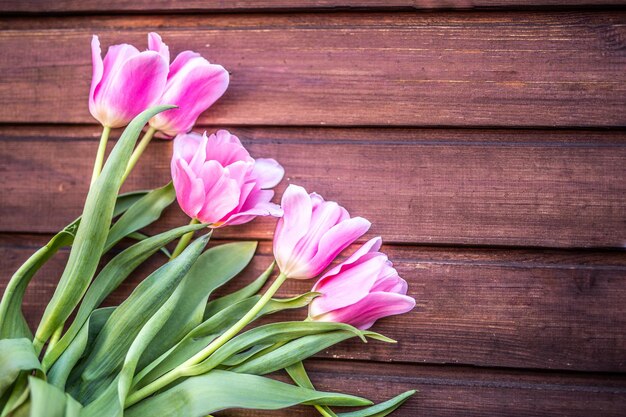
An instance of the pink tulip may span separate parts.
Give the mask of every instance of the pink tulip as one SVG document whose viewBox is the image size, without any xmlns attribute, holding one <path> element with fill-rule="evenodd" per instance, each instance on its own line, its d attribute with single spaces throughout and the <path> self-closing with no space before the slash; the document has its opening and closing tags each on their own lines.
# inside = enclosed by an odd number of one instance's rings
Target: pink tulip
<svg viewBox="0 0 626 417">
<path fill-rule="evenodd" d="M 92 39 L 92 53 L 93 73 L 89 99 L 89 108 L 92 115 L 104 126 L 112 128 L 122 127 L 126 125 L 136 116 L 144 110 L 155 104 L 163 92 L 166 84 L 169 62 L 169 52 L 167 46 L 163 44 L 158 34 L 150 33 L 148 37 L 149 43 L 149 50 L 141 52 L 131 45 L 125 44 L 110 46 L 103 62 L 101 55 L 100 43 L 98 37 L 94 35 Z"/>
<path fill-rule="evenodd" d="M 318 292 L 322 294 L 313 300 L 309 307 L 309 315 L 312 320 L 317 321 L 343 322 L 361 329 L 368 329 L 380 318 L 407 312 L 414 308 L 415 300 L 407 294 L 407 283 L 398 274 L 385 254 L 378 252 L 382 243 L 381 238 L 377 237 L 366 243 L 348 259 L 325 274 L 315 285 L 312 291 Z"/>
<path fill-rule="evenodd" d="M 273 159 L 253 159 L 237 137 L 225 130 L 221 130 L 209 137 L 193 133 L 178 135 L 174 141 L 174 154 L 171 164 L 172 176 L 179 205 L 188 216 L 216 227 L 246 223 L 258 216 L 282 216 L 282 211 L 278 205 L 270 202 L 274 194 L 272 188 L 280 182 L 284 174 L 284 168 Z"/>
<path fill-rule="evenodd" d="M 150 126 L 157 130 L 170 136 L 189 132 L 192 128 L 200 114 L 207 109 L 225 93 L 229 83 L 229 74 L 222 66 L 211 64 L 197 53 L 190 51 L 184 51 L 178 55 L 171 65 L 164 93 L 160 99 L 159 104 L 176 104 L 178 108 L 161 113 L 151 119 Z"/>
<path fill-rule="evenodd" d="M 274 254 L 281 272 L 290 278 L 305 279 L 314 277 L 321 273 L 335 258 L 340 252 L 365 233 L 371 225 L 369 221 L 360 217 L 351 218 L 347 210 L 334 202 L 324 201 L 322 197 L 315 193 L 308 194 L 303 187 L 290 185 L 283 194 L 282 201 L 282 207 L 284 211 L 284 217 L 279 219 L 274 238 Z"/>
</svg>

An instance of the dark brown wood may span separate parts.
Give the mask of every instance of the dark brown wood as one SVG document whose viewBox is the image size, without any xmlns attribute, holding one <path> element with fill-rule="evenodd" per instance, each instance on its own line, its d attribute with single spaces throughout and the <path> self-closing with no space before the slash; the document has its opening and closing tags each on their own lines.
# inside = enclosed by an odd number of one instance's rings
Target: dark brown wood
<svg viewBox="0 0 626 417">
<path fill-rule="evenodd" d="M 626 307 L 622 301 L 626 296 L 626 254 L 618 252 L 587 252 L 467 249 L 385 246 L 385 250 L 400 273 L 409 283 L 410 293 L 417 301 L 417 308 L 409 314 L 382 320 L 373 329 L 400 341 L 396 346 L 374 341 L 364 345 L 359 341 L 349 341 L 324 353 L 326 357 L 375 361 L 379 362 L 452 363 L 488 366 L 619 372 L 626 372 Z M 24 308 L 31 324 L 35 325 L 54 289 L 54 284 L 62 271 L 65 252 L 42 270 L 25 300 Z M 4 255 L 0 264 L 0 271 L 13 271 L 39 246 L 46 242 L 45 236 L 0 235 L 0 249 Z M 270 242 L 260 244 L 257 257 L 244 275 L 218 293 L 237 289 L 257 275 L 272 262 Z M 106 302 L 110 305 L 118 305 L 132 290 L 138 281 L 164 261 L 164 257 L 156 257 L 132 279 L 125 283 L 118 292 Z M 315 281 L 288 281 L 280 295 L 291 296 L 308 291 Z M 280 314 L 270 320 L 301 320 L 307 315 L 302 311 Z M 3 275 L 1 282 L 4 286 L 9 276 Z"/>
<path fill-rule="evenodd" d="M 310 360 L 306 365 L 314 384 L 322 390 L 347 392 L 367 397 L 379 402 L 411 389 L 417 389 L 418 393 L 394 413 L 392 417 L 448 417 L 457 416 L 480 417 L 547 417 L 576 416 L 621 417 L 626 406 L 626 381 L 623 376 L 584 376 L 567 374 L 516 372 L 457 367 L 437 367 L 401 364 L 392 366 L 350 362 Z M 297 407 L 286 410 L 269 412 L 238 410 L 231 410 L 220 413 L 225 417 L 290 416 L 310 417 L 320 416 L 309 407 Z"/>
<path fill-rule="evenodd" d="M 58 0 L 54 1 L 38 0 L 0 0 L 0 11 L 14 13 L 57 13 L 80 12 L 114 13 L 133 12 L 162 12 L 175 13 L 241 11 L 297 11 L 301 10 L 314 11 L 375 8 L 373 9 L 456 9 L 495 8 L 597 6 L 609 6 L 624 5 L 624 0 L 459 0 L 430 1 L 426 0 L 301 0 L 296 2 L 288 0 L 239 0 L 235 1 L 203 0 L 111 0 L 107 2 L 98 2 L 94 0 Z"/>
<path fill-rule="evenodd" d="M 20 29 L 29 23 L 4 19 L 0 36 L 0 50 L 4 51 L 0 66 L 0 122 L 92 123 L 87 107 L 87 94 L 91 77 L 89 43 L 93 32 L 99 34 L 104 45 L 126 41 L 143 47 L 147 31 L 158 30 L 174 52 L 192 48 L 232 72 L 231 86 L 224 98 L 201 118 L 202 122 L 244 125 L 409 125 L 432 126 L 626 126 L 626 54 L 623 47 L 625 13 L 613 11 L 606 13 L 450 13 L 428 14 L 402 13 L 267 15 L 231 15 L 89 18 L 31 20 L 31 30 Z M 71 30 L 58 28 L 71 24 Z"/>
<path fill-rule="evenodd" d="M 275 157 L 286 167 L 286 179 L 278 188 L 279 196 L 287 183 L 302 185 L 344 205 L 355 215 L 364 216 L 373 222 L 372 233 L 383 235 L 387 241 L 428 244 L 462 244 L 573 247 L 622 247 L 626 233 L 626 183 L 617 179 L 626 177 L 626 144 L 624 132 L 461 131 L 399 129 L 382 131 L 374 129 L 234 129 L 256 157 Z M 0 130 L 0 160 L 4 161 L 3 180 L 0 184 L 0 230 L 7 232 L 55 232 L 80 214 L 97 145 L 98 128 L 8 128 Z M 127 190 L 161 186 L 169 181 L 170 141 L 154 141 L 139 164 L 138 171 L 130 177 Z M 246 236 L 267 239 L 272 237 L 274 220 L 258 220 L 249 225 L 220 231 L 222 237 Z M 172 227 L 188 222 L 178 209 L 173 209 L 162 224 Z"/>
</svg>

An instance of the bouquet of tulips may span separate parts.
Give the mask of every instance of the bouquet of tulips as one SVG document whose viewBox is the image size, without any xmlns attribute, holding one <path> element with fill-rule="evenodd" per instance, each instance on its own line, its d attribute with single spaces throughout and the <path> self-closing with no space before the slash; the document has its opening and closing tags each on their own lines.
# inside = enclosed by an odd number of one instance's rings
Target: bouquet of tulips
<svg viewBox="0 0 626 417">
<path fill-rule="evenodd" d="M 236 137 L 223 129 L 212 135 L 190 133 L 197 117 L 225 93 L 229 82 L 229 72 L 191 51 L 182 52 L 170 63 L 169 50 L 156 33 L 149 34 L 149 49 L 142 52 L 127 44 L 111 46 L 103 61 L 97 36 L 92 41 L 93 78 L 89 98 L 89 111 L 104 127 L 83 212 L 26 261 L 8 282 L 0 306 L 0 416 L 60 417 L 65 416 L 205 416 L 223 409 L 240 408 L 275 410 L 301 404 L 313 406 L 322 416 L 386 416 L 402 404 L 413 390 L 379 404 L 352 395 L 316 391 L 301 361 L 320 351 L 349 338 L 395 342 L 369 329 L 379 318 L 412 310 L 416 302 L 406 294 L 407 284 L 380 250 L 381 238 L 370 239 L 342 263 L 329 267 L 340 253 L 367 232 L 371 223 L 362 217 L 351 217 L 345 208 L 299 186 L 289 184 L 279 205 L 272 202 L 275 188 L 285 173 L 278 161 L 252 157 Z M 247 223 L 258 216 L 278 217 L 273 243 L 274 261 L 260 276 L 237 291 L 215 298 L 212 292 L 237 276 L 255 255 L 256 242 L 238 242 L 206 247 L 214 229 Z M 154 190 L 119 194 L 124 182 L 155 134 L 173 139 L 172 182 Z M 21 310 L 24 293 L 33 276 L 61 247 L 71 247 L 67 263 L 38 327 L 32 333 Z M 117 307 L 101 307 L 102 301 L 150 257 L 166 254 L 168 260 L 138 284 L 132 293 Z M 140 231 L 159 219 L 164 209 L 176 200 L 191 223 L 149 237 Z M 274 296 L 287 279 L 309 279 L 321 276 L 310 292 L 289 299 Z M 280 311 L 309 307 L 305 321 L 275 322 L 254 326 L 257 319 Z M 109 155 L 105 157 L 110 130 L 125 127 Z M 293 384 L 264 376 L 285 369 Z M 360 407 L 337 415 L 336 407 Z M 122 239 L 132 244 L 113 250 Z M 166 246 L 176 240 L 175 249 L 170 253 Z"/>
</svg>

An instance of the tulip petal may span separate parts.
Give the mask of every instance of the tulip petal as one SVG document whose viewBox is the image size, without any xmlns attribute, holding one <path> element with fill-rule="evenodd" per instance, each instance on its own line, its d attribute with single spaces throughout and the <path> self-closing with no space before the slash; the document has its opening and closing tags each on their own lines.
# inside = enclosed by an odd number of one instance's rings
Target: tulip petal
<svg viewBox="0 0 626 417">
<path fill-rule="evenodd" d="M 114 74 L 106 80 L 97 94 L 102 94 L 100 102 L 107 117 L 108 127 L 122 127 L 132 118 L 155 103 L 163 91 L 168 67 L 167 62 L 155 51 L 145 51 L 126 60 Z M 108 53 L 104 63 L 106 72 Z"/>
<path fill-rule="evenodd" d="M 338 254 L 369 230 L 371 223 L 367 220 L 361 217 L 355 217 L 341 222 L 334 226 L 327 232 L 322 237 L 319 244 L 317 252 L 308 265 L 312 268 L 312 276 L 318 275 L 335 259 Z"/>
<path fill-rule="evenodd" d="M 409 296 L 399 294 L 383 292 L 372 292 L 355 304 L 331 312 L 317 318 L 315 320 L 324 321 L 343 322 L 363 330 L 370 328 L 378 319 L 389 316 L 406 313 L 415 307 L 415 300 Z"/>
<path fill-rule="evenodd" d="M 283 178 L 285 171 L 284 169 L 276 160 L 268 158 L 259 158 L 255 160 L 255 164 L 253 174 L 261 188 L 266 189 L 275 187 Z"/>
<path fill-rule="evenodd" d="M 363 245 L 356 251 L 346 260 L 340 264 L 336 266 L 327 272 L 318 282 L 323 281 L 326 276 L 337 275 L 344 269 L 359 261 L 365 260 L 364 256 L 371 253 L 374 254 L 379 250 L 382 244 L 382 237 L 376 237 L 371 239 Z M 316 291 L 315 289 L 317 285 L 315 285 L 312 291 Z"/>
<path fill-rule="evenodd" d="M 310 225 L 312 212 L 312 205 L 311 198 L 304 188 L 291 184 L 287 188 L 283 194 L 281 204 L 284 211 L 284 215 L 278 222 L 274 238 L 273 248 L 276 259 L 281 271 L 286 272 L 287 263 L 290 259 L 292 251 L 297 243 L 306 233 Z"/>
<path fill-rule="evenodd" d="M 202 140 L 204 136 L 197 133 L 190 132 L 192 133 L 178 135 L 175 137 L 173 145 L 173 159 L 181 158 L 189 163 L 192 159 L 196 152 L 197 148 Z"/>
<path fill-rule="evenodd" d="M 315 298 L 310 305 L 310 312 L 313 317 L 354 304 L 369 294 L 377 279 L 378 275 L 383 269 L 387 261 L 386 255 L 377 252 L 376 256 L 356 265 L 342 270 L 341 274 L 337 275 L 326 275 L 315 284 L 312 291 L 322 293 L 322 296 Z"/>
<path fill-rule="evenodd" d="M 229 83 L 229 76 L 227 71 L 220 65 L 211 64 L 202 57 L 194 57 L 186 62 L 184 66 L 177 70 L 174 76 L 169 78 L 164 92 L 159 103 L 176 104 L 179 108 L 166 111 L 154 117 L 149 124 L 167 135 L 173 136 L 179 133 L 188 132 L 192 128 L 200 114 L 207 109 L 225 93 Z"/>
<path fill-rule="evenodd" d="M 173 161 L 172 168 L 172 176 L 178 202 L 180 206 L 186 214 L 192 218 L 196 218 L 205 201 L 204 185 L 202 179 L 196 177 L 184 160 L 178 159 Z"/>
<path fill-rule="evenodd" d="M 242 145 L 237 136 L 231 134 L 225 130 L 220 130 L 214 134 L 210 135 L 207 147 L 207 158 L 215 160 L 221 163 L 224 167 L 238 161 L 245 161 L 251 163 L 255 162 L 246 149 Z"/>
<path fill-rule="evenodd" d="M 169 48 L 162 40 L 161 36 L 155 32 L 151 32 L 148 36 L 148 45 L 149 49 L 158 53 L 162 56 L 165 61 L 169 64 L 170 58 Z"/>
<path fill-rule="evenodd" d="M 104 68 L 101 53 L 101 49 L 99 39 L 97 35 L 93 35 L 91 44 L 92 54 L 92 80 L 90 89 L 89 102 L 89 108 L 92 115 L 97 118 L 96 116 L 97 112 L 96 111 L 94 97 L 96 89 L 102 80 Z"/>
</svg>

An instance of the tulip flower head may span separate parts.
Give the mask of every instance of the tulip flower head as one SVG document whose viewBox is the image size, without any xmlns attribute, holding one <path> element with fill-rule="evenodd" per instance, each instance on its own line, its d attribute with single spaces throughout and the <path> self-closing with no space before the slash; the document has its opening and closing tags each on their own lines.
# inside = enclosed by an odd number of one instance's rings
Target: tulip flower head
<svg viewBox="0 0 626 417">
<path fill-rule="evenodd" d="M 281 205 L 284 211 L 284 216 L 278 221 L 273 244 L 275 258 L 282 273 L 290 278 L 301 279 L 307 279 L 319 275 L 335 258 L 340 252 L 369 230 L 371 223 L 367 220 L 360 217 L 351 218 L 346 209 L 331 201 L 326 201 L 319 195 L 315 193 L 308 194 L 301 186 L 290 185 L 283 194 Z"/>
<path fill-rule="evenodd" d="M 382 243 L 381 238 L 377 237 L 366 243 L 344 262 L 327 272 L 315 285 L 312 291 L 322 293 L 309 305 L 309 318 L 315 321 L 343 322 L 363 330 L 369 328 L 379 319 L 387 316 L 405 313 L 413 309 L 415 305 L 415 300 L 407 294 L 407 283 L 398 274 L 385 254 L 378 252 Z"/>
<path fill-rule="evenodd" d="M 151 106 L 156 104 L 163 93 L 166 85 L 169 65 L 169 51 L 157 33 L 150 33 L 148 37 L 149 43 L 149 50 L 141 52 L 133 46 L 126 44 L 114 45 L 109 48 L 104 60 L 102 59 L 99 38 L 94 35 L 91 42 L 93 71 L 89 100 L 89 108 L 92 115 L 104 126 L 110 128 L 116 128 L 125 126 L 137 115 Z"/>
<path fill-rule="evenodd" d="M 192 128 L 200 114 L 206 110 L 223 95 L 229 85 L 229 74 L 222 66 L 212 64 L 197 53 L 190 51 L 184 51 L 178 55 L 171 65 L 164 92 L 160 99 L 158 104 L 171 104 L 178 105 L 177 109 L 169 110 L 159 114 L 150 120 L 150 126 L 155 129 L 170 136 L 189 132 Z"/>
<path fill-rule="evenodd" d="M 171 164 L 172 177 L 179 205 L 188 216 L 215 227 L 242 224 L 250 221 L 258 216 L 282 216 L 282 211 L 279 206 L 270 201 L 275 193 L 271 189 L 280 182 L 284 174 L 284 168 L 274 159 L 253 159 L 237 137 L 223 129 L 209 136 L 193 133 L 178 135 L 174 140 L 174 152 Z"/>
</svg>

